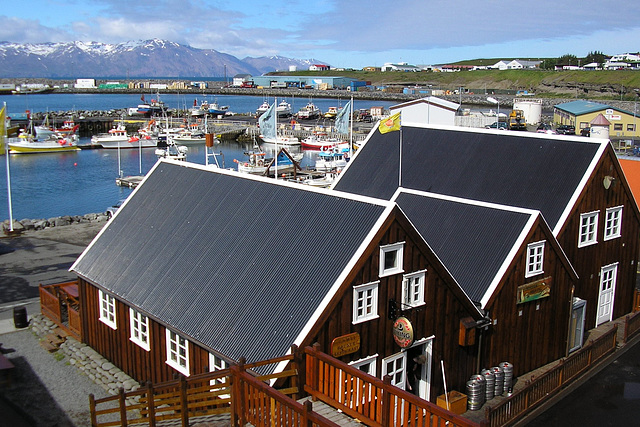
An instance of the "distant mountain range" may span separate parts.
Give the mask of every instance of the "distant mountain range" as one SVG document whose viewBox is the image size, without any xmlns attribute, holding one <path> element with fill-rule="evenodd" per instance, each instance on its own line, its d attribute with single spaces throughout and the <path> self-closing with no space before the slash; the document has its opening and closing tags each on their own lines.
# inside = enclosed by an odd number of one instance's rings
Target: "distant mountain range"
<svg viewBox="0 0 640 427">
<path fill-rule="evenodd" d="M 8 42 L 0 42 L 0 78 L 121 78 L 125 77 L 134 78 L 170 77 L 181 78 L 206 77 L 232 77 L 237 74 L 261 75 L 266 72 L 288 70 L 290 66 L 296 66 L 298 70 L 307 70 L 311 64 L 327 64 L 314 59 L 302 60 L 276 56 L 239 59 L 231 55 L 222 53 L 212 49 L 199 49 L 160 39 L 113 44 L 91 42 L 46 43 L 36 44 L 20 44 Z"/>
</svg>

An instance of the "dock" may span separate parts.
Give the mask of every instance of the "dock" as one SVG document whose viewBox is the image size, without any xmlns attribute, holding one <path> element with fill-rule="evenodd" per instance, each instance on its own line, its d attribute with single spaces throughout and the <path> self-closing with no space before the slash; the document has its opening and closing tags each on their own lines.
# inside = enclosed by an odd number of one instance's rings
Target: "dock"
<svg viewBox="0 0 640 427">
<path fill-rule="evenodd" d="M 142 180 L 143 180 L 144 176 L 125 176 L 127 177 L 122 177 L 116 178 L 116 183 L 118 186 L 125 187 L 134 188 L 138 186 Z"/>
</svg>

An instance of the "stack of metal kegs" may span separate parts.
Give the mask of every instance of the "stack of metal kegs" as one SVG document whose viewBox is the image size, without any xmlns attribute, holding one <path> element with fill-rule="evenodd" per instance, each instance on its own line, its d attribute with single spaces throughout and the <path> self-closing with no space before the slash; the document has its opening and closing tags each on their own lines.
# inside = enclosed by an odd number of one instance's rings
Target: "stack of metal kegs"
<svg viewBox="0 0 640 427">
<path fill-rule="evenodd" d="M 513 365 L 508 362 L 503 362 L 498 365 L 504 371 L 503 388 L 503 392 L 507 395 L 511 395 L 513 387 Z"/>
<path fill-rule="evenodd" d="M 500 366 L 496 366 L 491 368 L 494 374 L 494 396 L 499 396 L 503 394 L 504 390 L 504 372 Z"/>
<path fill-rule="evenodd" d="M 485 378 L 481 375 L 472 375 L 470 379 L 466 384 L 467 392 L 467 410 L 479 410 L 485 402 Z"/>
<path fill-rule="evenodd" d="M 490 400 L 494 398 L 495 386 L 495 378 L 493 370 L 489 369 L 482 369 L 481 374 L 485 380 L 485 397 L 486 401 Z"/>
</svg>

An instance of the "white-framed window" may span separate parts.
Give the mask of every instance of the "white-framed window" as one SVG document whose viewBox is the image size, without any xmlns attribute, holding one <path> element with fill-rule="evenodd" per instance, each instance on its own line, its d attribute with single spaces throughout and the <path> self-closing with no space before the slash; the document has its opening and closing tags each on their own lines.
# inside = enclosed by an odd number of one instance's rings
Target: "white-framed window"
<svg viewBox="0 0 640 427">
<path fill-rule="evenodd" d="M 580 228 L 579 232 L 578 247 L 582 247 L 598 243 L 597 242 L 597 230 L 599 211 L 581 214 Z"/>
<path fill-rule="evenodd" d="M 621 235 L 622 205 L 617 207 L 609 208 L 606 209 L 606 213 L 604 233 L 604 240 L 608 240 L 620 237 Z"/>
<path fill-rule="evenodd" d="M 129 309 L 130 315 L 130 340 L 135 343 L 146 351 L 150 351 L 148 317 L 137 311 L 132 308 Z"/>
<path fill-rule="evenodd" d="M 527 245 L 527 253 L 526 268 L 525 277 L 529 277 L 537 275 L 543 273 L 544 251 L 545 245 L 545 241 L 538 241 L 540 242 L 531 243 Z"/>
<path fill-rule="evenodd" d="M 376 353 L 375 355 L 366 357 L 355 361 L 349 362 L 349 364 L 358 369 L 366 373 L 375 377 L 377 369 L 376 368 L 376 363 L 378 355 Z"/>
<path fill-rule="evenodd" d="M 374 319 L 379 317 L 378 312 L 378 290 L 379 282 L 374 282 L 356 286 L 353 289 L 353 322 L 354 324 Z"/>
<path fill-rule="evenodd" d="M 402 300 L 405 305 L 416 307 L 425 304 L 425 279 L 426 269 L 421 271 L 405 275 L 403 282 L 403 295 Z"/>
<path fill-rule="evenodd" d="M 383 378 L 387 375 L 391 375 L 391 384 L 404 390 L 406 389 L 406 352 L 401 352 L 383 359 L 382 366 L 382 373 L 381 378 Z"/>
<path fill-rule="evenodd" d="M 117 329 L 116 318 L 116 313 L 115 298 L 111 295 L 99 289 L 99 299 L 100 309 L 99 320 L 115 330 Z"/>
<path fill-rule="evenodd" d="M 170 329 L 166 329 L 166 342 L 167 358 L 166 363 L 186 376 L 190 376 L 189 367 L 189 350 L 188 346 L 189 342 L 183 337 Z"/>
<path fill-rule="evenodd" d="M 404 242 L 400 242 L 395 244 L 385 245 L 380 247 L 380 259 L 379 276 L 382 277 L 403 272 L 403 254 Z"/>
<path fill-rule="evenodd" d="M 209 365 L 210 363 L 209 371 L 213 372 L 226 369 L 230 366 L 224 359 L 212 353 L 209 353 Z M 229 376 L 210 380 L 210 386 L 220 385 L 223 387 L 230 387 L 229 380 Z M 212 392 L 215 391 L 221 394 L 218 394 L 218 398 L 223 399 L 228 399 L 231 395 L 227 393 L 223 393 L 219 390 L 211 390 Z"/>
</svg>

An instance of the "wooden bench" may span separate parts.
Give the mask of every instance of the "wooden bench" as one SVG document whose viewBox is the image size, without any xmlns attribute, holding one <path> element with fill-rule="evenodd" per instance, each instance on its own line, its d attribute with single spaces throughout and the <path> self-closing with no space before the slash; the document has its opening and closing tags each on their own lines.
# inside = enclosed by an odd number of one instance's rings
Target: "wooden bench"
<svg viewBox="0 0 640 427">
<path fill-rule="evenodd" d="M 9 387 L 11 384 L 11 378 L 12 372 L 15 367 L 12 362 L 8 359 L 0 352 L 0 371 L 4 377 L 4 381 Z"/>
</svg>

